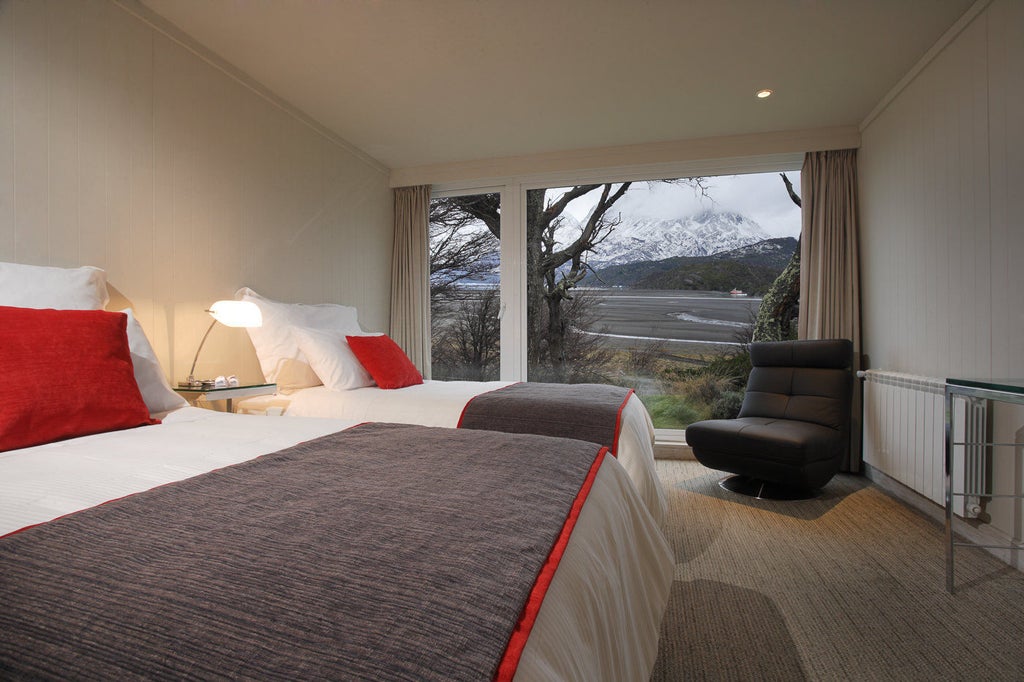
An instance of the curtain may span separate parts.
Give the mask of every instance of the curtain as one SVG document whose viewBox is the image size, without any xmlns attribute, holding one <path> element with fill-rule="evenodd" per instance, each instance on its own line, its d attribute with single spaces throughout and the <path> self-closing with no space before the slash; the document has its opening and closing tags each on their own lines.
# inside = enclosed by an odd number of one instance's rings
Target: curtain
<svg viewBox="0 0 1024 682">
<path fill-rule="evenodd" d="M 425 378 L 430 378 L 431 354 L 429 283 L 429 258 L 428 254 L 430 185 L 398 188 L 394 190 L 395 203 L 394 207 L 395 227 L 392 268 L 391 309 L 390 329 L 393 340 L 403 349 Z"/>
<path fill-rule="evenodd" d="M 861 368 L 858 199 L 857 160 L 856 149 L 807 153 L 801 172 L 802 214 L 799 339 L 848 338 L 854 343 L 854 372 Z M 855 380 L 850 456 L 843 466 L 844 471 L 859 472 L 861 463 L 861 384 Z"/>
</svg>

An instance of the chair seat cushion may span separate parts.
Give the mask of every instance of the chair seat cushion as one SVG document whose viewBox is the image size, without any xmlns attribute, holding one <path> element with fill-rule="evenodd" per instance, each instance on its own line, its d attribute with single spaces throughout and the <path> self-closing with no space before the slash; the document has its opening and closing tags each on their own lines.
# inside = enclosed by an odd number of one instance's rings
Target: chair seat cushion
<svg viewBox="0 0 1024 682">
<path fill-rule="evenodd" d="M 692 424 L 686 429 L 686 440 L 698 458 L 703 453 L 718 453 L 733 458 L 749 458 L 786 465 L 798 465 L 833 458 L 840 454 L 845 443 L 845 437 L 840 431 L 816 424 L 801 421 L 758 417 L 744 417 L 735 419 L 702 421 Z"/>
</svg>

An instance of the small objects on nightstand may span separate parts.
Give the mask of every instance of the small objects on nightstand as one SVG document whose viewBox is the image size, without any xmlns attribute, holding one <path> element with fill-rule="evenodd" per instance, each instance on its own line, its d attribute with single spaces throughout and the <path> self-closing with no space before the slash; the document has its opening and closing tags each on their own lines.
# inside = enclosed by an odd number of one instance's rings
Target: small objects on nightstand
<svg viewBox="0 0 1024 682">
<path fill-rule="evenodd" d="M 200 402 L 225 401 L 226 405 L 226 411 L 233 412 L 233 400 L 263 395 L 271 395 L 276 393 L 277 385 L 273 383 L 248 385 L 240 385 L 234 376 L 228 378 L 219 377 L 215 380 L 199 382 L 199 386 L 183 382 L 174 390 L 185 397 L 193 406 L 198 406 Z M 234 379 L 235 386 L 228 385 L 228 379 Z M 218 380 L 222 382 L 221 386 L 214 385 Z"/>
</svg>

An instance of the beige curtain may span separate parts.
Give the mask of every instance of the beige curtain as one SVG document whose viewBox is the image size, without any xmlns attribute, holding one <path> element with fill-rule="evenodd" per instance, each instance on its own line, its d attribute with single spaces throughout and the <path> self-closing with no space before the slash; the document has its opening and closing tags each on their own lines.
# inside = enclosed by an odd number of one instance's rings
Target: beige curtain
<svg viewBox="0 0 1024 682">
<path fill-rule="evenodd" d="M 803 339 L 844 338 L 852 340 L 854 349 L 854 371 L 861 367 L 860 314 L 858 192 L 856 149 L 807 153 L 801 172 L 802 224 L 799 329 L 799 337 Z M 861 382 L 855 381 L 850 459 L 844 463 L 843 470 L 853 472 L 860 471 L 861 455 Z"/>
<path fill-rule="evenodd" d="M 390 327 L 392 339 L 403 349 L 425 378 L 430 378 L 431 360 L 429 281 L 428 231 L 430 195 L 430 185 L 398 188 L 394 190 L 395 203 L 394 207 L 395 227 L 392 268 L 391 311 Z"/>
</svg>

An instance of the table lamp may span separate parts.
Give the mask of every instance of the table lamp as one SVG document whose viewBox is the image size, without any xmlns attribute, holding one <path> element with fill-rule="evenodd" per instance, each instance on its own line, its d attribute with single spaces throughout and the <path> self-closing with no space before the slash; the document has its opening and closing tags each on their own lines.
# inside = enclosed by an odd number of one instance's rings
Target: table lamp
<svg viewBox="0 0 1024 682">
<path fill-rule="evenodd" d="M 182 387 L 188 387 L 201 388 L 213 382 L 198 380 L 194 376 L 194 371 L 200 353 L 210 332 L 218 322 L 229 327 L 262 327 L 262 315 L 258 305 L 247 301 L 221 300 L 213 303 L 207 312 L 214 318 L 203 336 L 195 355 L 187 380 L 178 384 Z"/>
</svg>

